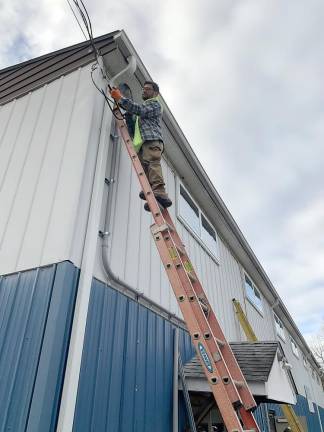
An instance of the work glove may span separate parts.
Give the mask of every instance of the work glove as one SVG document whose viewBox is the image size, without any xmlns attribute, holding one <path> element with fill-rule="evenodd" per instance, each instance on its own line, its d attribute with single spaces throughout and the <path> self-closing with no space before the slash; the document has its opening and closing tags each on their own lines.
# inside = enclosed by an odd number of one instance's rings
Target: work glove
<svg viewBox="0 0 324 432">
<path fill-rule="evenodd" d="M 111 97 L 117 102 L 119 102 L 119 101 L 122 97 L 122 95 L 119 89 L 115 87 L 113 88 L 111 89 L 113 90 L 110 90 Z"/>
</svg>

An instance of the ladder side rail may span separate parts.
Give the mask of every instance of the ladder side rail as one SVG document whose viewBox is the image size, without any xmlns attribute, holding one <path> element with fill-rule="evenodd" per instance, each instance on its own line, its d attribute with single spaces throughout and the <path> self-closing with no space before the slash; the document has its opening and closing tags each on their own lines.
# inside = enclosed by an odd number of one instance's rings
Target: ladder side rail
<svg viewBox="0 0 324 432">
<path fill-rule="evenodd" d="M 157 246 L 162 261 L 165 267 L 168 278 L 173 289 L 190 334 L 192 335 L 196 333 L 200 334 L 201 330 L 192 309 L 191 301 L 179 301 L 179 297 L 186 295 L 176 266 L 170 263 L 169 248 L 161 235 L 160 238 L 155 242 Z M 231 432 L 244 432 L 239 419 L 228 395 L 228 393 L 223 382 L 218 373 L 217 368 L 211 368 L 209 370 L 203 360 L 201 363 L 215 399 L 221 413 L 227 429 Z M 212 364 L 213 356 L 205 340 L 200 337 L 199 339 L 192 338 L 193 345 L 194 345 L 199 358 L 201 358 L 201 353 L 199 345 L 203 346 L 210 364 Z M 155 234 L 153 235 L 157 236 L 160 234 Z"/>
<path fill-rule="evenodd" d="M 241 305 L 239 301 L 234 298 L 233 297 L 232 301 L 234 305 L 237 316 L 248 341 L 259 341 L 250 323 L 249 322 L 247 317 L 243 310 Z M 280 406 L 286 419 L 287 419 L 289 425 L 292 429 L 292 432 L 304 432 L 304 429 L 297 416 L 292 406 L 288 404 L 280 404 Z"/>
<path fill-rule="evenodd" d="M 161 259 L 167 271 L 174 267 L 176 271 L 182 287 L 182 290 L 176 296 L 179 304 L 188 303 L 191 309 L 191 313 L 197 323 L 199 331 L 194 331 L 190 333 L 193 340 L 198 340 L 203 341 L 207 345 L 212 356 L 212 361 L 226 387 L 226 390 L 232 403 L 236 406 L 243 405 L 237 388 L 234 383 L 230 372 L 223 357 L 222 352 L 217 343 L 214 337 L 205 315 L 201 307 L 190 280 L 178 254 L 174 245 L 173 239 L 170 235 L 170 231 L 152 234 L 158 248 L 161 242 L 165 244 L 167 254 L 161 254 Z M 154 232 L 154 225 L 152 230 Z"/>
<path fill-rule="evenodd" d="M 203 301 L 208 307 L 209 311 L 207 320 L 214 336 L 219 340 L 224 341 L 224 346 L 220 347 L 221 354 L 225 361 L 227 367 L 233 380 L 244 384 L 237 388 L 245 409 L 252 409 L 256 407 L 256 404 L 253 396 L 251 393 L 244 376 L 239 366 L 230 346 L 227 341 L 220 325 L 215 315 L 197 275 L 191 265 L 192 269 L 191 272 L 196 280 L 196 282 L 192 283 L 193 289 L 198 299 L 203 299 Z M 166 212 L 162 212 L 167 223 L 172 227 L 171 236 L 176 244 L 183 245 L 171 218 Z M 180 257 L 183 263 L 189 261 L 189 258 L 184 249 L 184 254 Z"/>
<path fill-rule="evenodd" d="M 304 432 L 303 426 L 301 424 L 292 406 L 288 404 L 281 404 L 280 406 L 283 412 L 283 413 L 292 429 L 293 432 Z"/>
<path fill-rule="evenodd" d="M 187 387 L 185 374 L 183 366 L 182 359 L 180 353 L 178 353 L 178 360 L 179 374 L 182 386 L 187 411 L 191 432 L 197 432 L 192 407 L 190 400 L 189 392 Z"/>
<path fill-rule="evenodd" d="M 232 301 L 234 305 L 236 314 L 244 332 L 248 340 L 252 342 L 257 341 L 258 341 L 258 339 L 244 312 L 239 301 L 234 298 L 233 297 Z"/>
</svg>

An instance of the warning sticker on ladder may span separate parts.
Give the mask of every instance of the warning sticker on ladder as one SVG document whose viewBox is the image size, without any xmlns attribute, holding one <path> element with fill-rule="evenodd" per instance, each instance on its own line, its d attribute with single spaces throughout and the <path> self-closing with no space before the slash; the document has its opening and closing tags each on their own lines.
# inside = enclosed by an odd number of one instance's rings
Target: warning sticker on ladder
<svg viewBox="0 0 324 432">
<path fill-rule="evenodd" d="M 213 368 L 207 352 L 206 351 L 204 347 L 201 343 L 198 343 L 198 348 L 202 359 L 206 367 L 211 374 L 213 372 Z"/>
</svg>

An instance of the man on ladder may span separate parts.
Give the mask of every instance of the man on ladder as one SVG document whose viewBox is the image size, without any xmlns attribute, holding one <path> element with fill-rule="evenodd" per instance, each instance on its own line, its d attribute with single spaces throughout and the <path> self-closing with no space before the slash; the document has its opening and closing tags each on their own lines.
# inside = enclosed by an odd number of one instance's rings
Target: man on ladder
<svg viewBox="0 0 324 432">
<path fill-rule="evenodd" d="M 135 129 L 133 143 L 135 149 L 141 162 L 156 199 L 163 208 L 171 207 L 172 203 L 165 190 L 165 185 L 162 172 L 161 163 L 161 158 L 164 148 L 161 125 L 162 119 L 162 106 L 159 100 L 159 85 L 151 81 L 145 81 L 143 88 L 142 96 L 144 104 L 138 104 L 127 98 L 123 97 L 119 89 L 114 88 L 109 92 L 118 104 L 129 113 L 136 115 Z M 142 190 L 139 195 L 141 199 L 145 200 L 147 198 Z M 145 202 L 144 209 L 150 211 L 148 204 Z"/>
</svg>

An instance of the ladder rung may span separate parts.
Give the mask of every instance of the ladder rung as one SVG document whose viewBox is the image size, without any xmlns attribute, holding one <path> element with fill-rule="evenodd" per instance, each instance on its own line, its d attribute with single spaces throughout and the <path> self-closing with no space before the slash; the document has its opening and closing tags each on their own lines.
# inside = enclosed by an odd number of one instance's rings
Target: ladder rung
<svg viewBox="0 0 324 432">
<path fill-rule="evenodd" d="M 215 338 L 216 341 L 218 345 L 222 347 L 226 345 L 226 343 L 224 341 L 217 338 Z"/>
<path fill-rule="evenodd" d="M 209 310 L 208 306 L 205 304 L 199 299 L 199 301 L 200 305 L 204 312 L 208 312 Z"/>
<path fill-rule="evenodd" d="M 186 253 L 186 252 L 183 246 L 181 246 L 177 244 L 175 244 L 176 248 L 178 251 L 180 255 L 185 255 Z"/>
<path fill-rule="evenodd" d="M 237 388 L 241 388 L 245 387 L 245 383 L 242 381 L 233 380 L 233 382 Z"/>
<path fill-rule="evenodd" d="M 197 280 L 197 279 L 191 272 L 187 272 L 187 274 L 189 278 L 192 282 L 196 282 Z"/>
<path fill-rule="evenodd" d="M 173 231 L 173 230 L 172 226 L 167 223 L 165 223 L 161 225 L 156 225 L 152 227 L 152 233 L 153 235 L 166 231 Z"/>
</svg>

